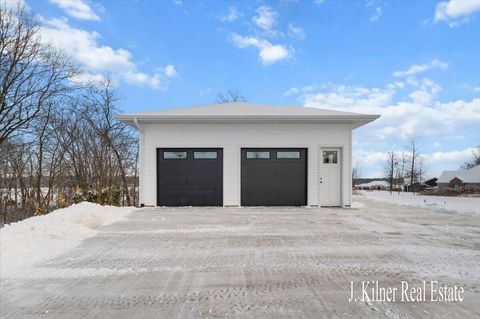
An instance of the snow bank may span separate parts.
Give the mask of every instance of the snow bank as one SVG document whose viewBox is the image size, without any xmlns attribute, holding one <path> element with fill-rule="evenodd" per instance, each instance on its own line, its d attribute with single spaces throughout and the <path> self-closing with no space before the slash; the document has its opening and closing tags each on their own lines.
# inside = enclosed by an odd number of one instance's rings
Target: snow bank
<svg viewBox="0 0 480 319">
<path fill-rule="evenodd" d="M 436 196 L 418 195 L 414 193 L 402 192 L 398 193 L 394 191 L 391 195 L 388 191 L 361 191 L 360 194 L 366 198 L 375 201 L 387 202 L 403 206 L 412 207 L 420 207 L 439 212 L 454 213 L 461 213 L 467 215 L 480 216 L 480 198 L 476 197 L 460 197 Z"/>
<path fill-rule="evenodd" d="M 103 206 L 96 204 L 84 202 L 62 209 L 56 210 L 46 215 L 32 217 L 19 222 L 4 226 L 0 231 L 0 278 L 13 276 L 17 273 L 24 272 L 39 263 L 46 261 L 71 249 L 77 245 L 84 239 L 95 235 L 98 228 L 124 219 L 127 214 L 136 209 L 132 207 Z"/>
<path fill-rule="evenodd" d="M 358 202 L 353 202 L 350 207 L 353 208 L 357 208 L 357 209 L 365 207 L 366 206 L 362 203 Z"/>
</svg>

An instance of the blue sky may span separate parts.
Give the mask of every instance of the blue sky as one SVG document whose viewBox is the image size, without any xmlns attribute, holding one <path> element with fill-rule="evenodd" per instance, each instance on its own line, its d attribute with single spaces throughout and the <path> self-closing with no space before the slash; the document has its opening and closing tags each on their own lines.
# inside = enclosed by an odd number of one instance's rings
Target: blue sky
<svg viewBox="0 0 480 319">
<path fill-rule="evenodd" d="M 354 162 L 364 176 L 383 176 L 385 153 L 390 150 L 404 150 L 411 137 L 417 139 L 424 157 L 427 175 L 436 175 L 444 169 L 455 169 L 471 156 L 472 147 L 480 144 L 480 0 L 418 1 L 214 1 L 100 1 L 70 0 L 28 1 L 24 4 L 43 21 L 42 38 L 64 49 L 85 69 L 86 77 L 97 78 L 110 74 L 115 80 L 122 110 L 126 112 L 214 103 L 218 93 L 237 88 L 248 101 L 278 105 L 296 105 L 381 114 L 381 119 L 354 132 Z M 20 0 L 2 0 L 11 5 Z"/>
</svg>

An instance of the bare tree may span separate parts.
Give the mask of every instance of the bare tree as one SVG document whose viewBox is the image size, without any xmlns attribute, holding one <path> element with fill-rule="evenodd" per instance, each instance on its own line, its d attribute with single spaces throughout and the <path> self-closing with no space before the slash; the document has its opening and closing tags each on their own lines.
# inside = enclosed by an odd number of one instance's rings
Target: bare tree
<svg viewBox="0 0 480 319">
<path fill-rule="evenodd" d="M 78 74 L 77 69 L 64 54 L 41 42 L 38 36 L 39 23 L 22 8 L 11 10 L 0 4 L 0 197 L 0 212 L 5 223 L 18 220 L 36 214 L 43 214 L 59 207 L 65 207 L 73 202 L 86 201 L 112 205 L 137 205 L 138 148 L 137 135 L 131 128 L 115 119 L 117 103 L 111 82 L 72 84 L 71 77 Z"/>
<path fill-rule="evenodd" d="M 400 192 L 401 186 L 400 188 L 401 183 L 404 179 L 405 175 L 405 166 L 407 162 L 407 158 L 406 157 L 405 152 L 402 152 L 400 161 L 398 163 L 396 173 L 396 177 L 398 192 Z"/>
<path fill-rule="evenodd" d="M 71 137 L 64 135 L 64 127 L 68 122 L 70 114 L 62 109 L 62 104 L 66 102 L 62 99 L 50 104 L 42 110 L 39 116 L 33 121 L 32 128 L 32 132 L 35 136 L 31 144 L 31 148 L 34 152 L 32 161 L 34 170 L 32 174 L 31 186 L 34 190 L 34 207 L 37 214 L 42 214 L 49 211 L 49 207 L 52 202 L 54 190 L 61 184 L 61 179 L 58 178 L 62 173 L 64 166 L 64 158 L 67 150 L 62 146 L 62 142 L 66 137 L 71 143 Z"/>
<path fill-rule="evenodd" d="M 128 137 L 129 128 L 123 123 L 115 120 L 114 116 L 117 111 L 115 104 L 117 100 L 111 87 L 112 81 L 108 79 L 102 83 L 100 88 L 91 88 L 90 93 L 91 99 L 89 104 L 83 109 L 82 114 L 84 118 L 101 138 L 106 145 L 113 153 L 119 169 L 123 188 L 127 206 L 130 206 L 131 200 L 128 187 L 127 172 L 124 161 L 124 158 L 121 153 L 122 144 L 129 144 L 132 142 Z"/>
<path fill-rule="evenodd" d="M 356 182 L 356 181 L 359 177 L 360 179 L 361 174 L 360 170 L 356 167 L 355 166 L 352 170 L 352 186 L 354 189 Z"/>
<path fill-rule="evenodd" d="M 463 164 L 461 168 L 465 169 L 469 169 L 474 167 L 478 165 L 480 165 L 480 145 L 478 146 L 477 146 L 476 150 L 472 151 L 472 157 L 473 157 L 471 161 L 468 161 Z"/>
<path fill-rule="evenodd" d="M 414 138 L 410 141 L 409 148 L 409 158 L 410 160 L 409 165 L 409 169 L 410 185 L 409 189 L 411 192 L 411 187 L 414 182 L 416 181 L 417 176 L 417 160 L 420 155 L 417 144 Z"/>
<path fill-rule="evenodd" d="M 28 175 L 28 165 L 32 158 L 31 143 L 27 142 L 21 138 L 14 139 L 10 138 L 0 145 L 0 161 L 2 164 L 1 168 L 0 201 L 0 207 L 3 211 L 4 223 L 7 223 L 8 219 L 7 215 L 13 204 L 13 210 L 19 209 L 24 210 L 26 207 L 27 198 L 26 187 Z"/>
<path fill-rule="evenodd" d="M 218 94 L 216 99 L 216 103 L 220 103 L 239 102 L 245 102 L 245 99 L 243 95 L 242 96 L 238 89 L 230 89 L 224 94 L 220 93 Z"/>
<path fill-rule="evenodd" d="M 391 151 L 387 153 L 387 160 L 385 169 L 386 175 L 388 179 L 389 187 L 390 194 L 391 194 L 393 190 L 394 182 L 395 171 L 397 170 L 398 162 L 396 153 L 393 151 Z"/>
<path fill-rule="evenodd" d="M 418 163 L 417 176 L 417 180 L 418 182 L 422 182 L 424 178 L 426 172 L 425 169 L 424 165 L 424 161 L 422 157 L 419 157 Z"/>
<path fill-rule="evenodd" d="M 39 28 L 38 22 L 22 6 L 15 9 L 7 9 L 4 3 L 0 8 L 0 124 L 0 144 L 4 142 L 8 137 L 22 129 L 27 128 L 31 122 L 51 99 L 64 93 L 68 89 L 67 80 L 78 73 L 63 53 L 50 46 L 42 43 L 38 34 Z"/>
</svg>

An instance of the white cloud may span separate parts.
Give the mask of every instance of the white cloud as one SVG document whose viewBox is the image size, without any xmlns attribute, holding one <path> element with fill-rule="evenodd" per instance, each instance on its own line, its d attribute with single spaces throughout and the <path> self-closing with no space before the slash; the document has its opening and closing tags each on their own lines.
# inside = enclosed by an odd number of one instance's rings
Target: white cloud
<svg viewBox="0 0 480 319">
<path fill-rule="evenodd" d="M 380 0 L 366 0 L 365 2 L 365 6 L 367 9 L 370 15 L 370 21 L 372 22 L 376 22 L 379 20 L 383 13 L 382 6 L 385 6 L 386 4 Z"/>
<path fill-rule="evenodd" d="M 375 22 L 378 21 L 382 14 L 382 10 L 381 7 L 376 7 L 372 15 L 371 14 L 370 20 L 371 22 Z"/>
<path fill-rule="evenodd" d="M 274 9 L 269 6 L 263 5 L 265 6 L 261 6 L 256 10 L 257 14 L 252 19 L 255 24 L 261 29 L 269 33 L 274 34 L 276 33 L 274 29 L 277 23 L 278 14 Z"/>
<path fill-rule="evenodd" d="M 448 67 L 448 63 L 446 63 L 437 59 L 436 59 L 424 64 L 419 64 L 410 66 L 406 71 L 396 71 L 391 74 L 396 77 L 401 77 L 412 76 L 416 74 L 420 73 L 433 69 L 437 68 L 442 70 L 446 70 Z"/>
<path fill-rule="evenodd" d="M 480 86 L 476 86 L 478 87 L 474 87 L 473 90 L 476 92 L 480 92 Z"/>
<path fill-rule="evenodd" d="M 94 74 L 87 72 L 83 72 L 79 74 L 78 74 L 71 78 L 70 79 L 72 82 L 80 84 L 86 84 L 96 82 L 101 82 L 106 80 L 105 76 L 101 74 Z"/>
<path fill-rule="evenodd" d="M 26 4 L 25 0 L 1 0 L 0 3 L 0 5 L 5 5 L 7 9 L 8 8 L 11 9 L 15 9 L 20 6 L 21 7 L 28 7 Z"/>
<path fill-rule="evenodd" d="M 468 160 L 472 157 L 472 155 L 477 149 L 478 148 L 471 147 L 463 150 L 457 151 L 440 152 L 435 152 L 429 156 L 429 160 L 439 162 L 444 162 L 448 161 L 461 162 Z"/>
<path fill-rule="evenodd" d="M 173 77 L 177 76 L 175 75 L 177 74 L 175 69 L 173 65 L 167 65 L 165 68 L 165 75 L 170 78 Z"/>
<path fill-rule="evenodd" d="M 228 12 L 225 16 L 221 16 L 220 15 L 219 20 L 225 22 L 231 22 L 229 23 L 236 21 L 241 15 L 237 10 L 235 7 L 230 7 Z"/>
<path fill-rule="evenodd" d="M 292 37 L 295 37 L 299 39 L 304 39 L 305 37 L 305 33 L 303 29 L 301 27 L 293 25 L 292 23 L 289 23 L 288 28 L 288 35 Z"/>
<path fill-rule="evenodd" d="M 315 84 L 311 84 L 313 85 L 309 85 L 302 87 L 293 87 L 284 92 L 284 96 L 288 96 L 302 94 L 308 93 L 313 91 L 318 90 L 321 88 L 326 88 L 327 86 L 325 85 L 319 86 Z"/>
<path fill-rule="evenodd" d="M 324 3 L 326 1 L 324 0 L 314 0 L 314 3 L 318 5 L 320 5 Z"/>
<path fill-rule="evenodd" d="M 330 87 L 329 92 L 311 93 L 304 94 L 304 104 L 309 107 L 332 108 L 342 109 L 359 108 L 367 108 L 371 109 L 388 105 L 391 101 L 394 93 L 394 91 L 390 89 L 367 88 L 361 87 L 353 87 L 341 85 Z M 323 91 L 327 88 L 325 86 L 321 86 Z M 310 85 L 308 89 L 313 88 Z"/>
<path fill-rule="evenodd" d="M 432 97 L 430 93 L 424 90 L 418 90 L 409 94 L 409 95 L 413 101 L 413 103 L 415 103 L 423 105 L 428 105 L 431 103 L 432 99 Z"/>
<path fill-rule="evenodd" d="M 80 20 L 93 20 L 98 21 L 100 20 L 99 16 L 95 14 L 89 5 L 85 2 L 81 0 L 50 0 L 50 2 L 54 3 L 66 13 L 70 16 Z"/>
<path fill-rule="evenodd" d="M 466 22 L 468 22 L 470 17 L 476 12 L 480 11 L 480 0 L 451 0 L 447 1 L 441 2 L 437 5 L 435 12 L 434 22 L 438 22 L 442 21 L 447 23 L 450 27 L 454 27 Z"/>
<path fill-rule="evenodd" d="M 276 62 L 290 58 L 296 52 L 291 46 L 283 44 L 275 44 L 268 40 L 272 37 L 280 37 L 285 38 L 285 33 L 281 32 L 276 29 L 278 16 L 278 12 L 271 7 L 266 5 L 262 5 L 255 10 L 256 14 L 251 18 L 255 25 L 254 30 L 255 34 L 243 36 L 236 33 L 230 33 L 230 40 L 236 47 L 241 49 L 251 47 L 258 49 L 259 60 L 265 65 L 276 63 Z M 290 37 L 304 38 L 305 34 L 302 28 L 289 23 L 288 34 Z"/>
<path fill-rule="evenodd" d="M 359 149 L 360 150 L 355 150 L 354 155 L 352 166 L 356 168 L 361 170 L 362 168 L 371 167 L 383 168 L 383 164 L 387 161 L 387 153 L 385 152 L 370 151 L 366 151 Z M 378 175 L 378 172 L 370 175 L 380 177 L 385 174 Z"/>
<path fill-rule="evenodd" d="M 309 89 L 305 94 L 302 88 L 296 88 L 287 92 L 291 94 L 298 94 L 304 105 L 310 107 L 326 108 L 354 112 L 380 114 L 381 118 L 369 125 L 368 135 L 374 140 L 384 140 L 395 138 L 404 140 L 412 137 L 433 136 L 440 136 L 455 132 L 468 126 L 480 124 L 480 97 L 469 101 L 459 100 L 451 102 L 441 102 L 435 100 L 435 95 L 440 89 L 439 85 L 429 79 L 424 79 L 415 86 L 409 86 L 402 90 L 408 90 L 412 91 L 403 98 L 398 98 L 395 103 L 393 99 L 398 90 L 388 84 L 384 89 L 331 85 L 328 89 L 322 86 L 318 89 Z"/>
<path fill-rule="evenodd" d="M 169 66 L 165 69 L 158 69 L 155 73 L 149 74 L 139 71 L 137 65 L 133 62 L 131 53 L 123 48 L 115 49 L 109 46 L 99 44 L 100 34 L 94 31 L 91 32 L 71 27 L 65 20 L 55 19 L 50 20 L 45 20 L 40 32 L 43 41 L 51 43 L 60 48 L 73 57 L 83 68 L 90 76 L 97 77 L 100 75 L 108 73 L 119 79 L 131 84 L 143 86 L 147 86 L 158 89 L 163 87 L 165 78 L 174 75 L 175 71 L 174 66 Z"/>
<path fill-rule="evenodd" d="M 183 5 L 183 0 L 173 0 L 173 3 L 178 6 Z"/>
<path fill-rule="evenodd" d="M 8 9 L 17 9 L 18 7 L 22 8 L 22 7 L 26 9 L 27 10 L 31 10 L 25 1 L 26 0 L 0 0 L 0 6 L 6 5 L 4 6 Z"/>
<path fill-rule="evenodd" d="M 417 83 L 418 89 L 410 93 L 409 96 L 414 103 L 422 105 L 429 105 L 432 103 L 432 99 L 441 91 L 441 87 L 433 81 L 429 79 L 424 79 Z"/>
<path fill-rule="evenodd" d="M 231 40 L 239 49 L 250 47 L 256 47 L 259 51 L 259 58 L 264 65 L 272 64 L 279 61 L 289 58 L 294 52 L 292 48 L 289 48 L 283 45 L 275 44 L 277 45 L 271 43 L 267 40 L 251 36 L 241 36 L 237 34 L 233 33 L 231 36 Z"/>
</svg>

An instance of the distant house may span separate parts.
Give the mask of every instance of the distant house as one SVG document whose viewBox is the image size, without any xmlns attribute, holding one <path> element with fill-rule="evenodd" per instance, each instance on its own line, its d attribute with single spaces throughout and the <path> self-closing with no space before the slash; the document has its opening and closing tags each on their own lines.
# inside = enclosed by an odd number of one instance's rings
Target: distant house
<svg viewBox="0 0 480 319">
<path fill-rule="evenodd" d="M 423 182 L 414 182 L 414 183 L 410 185 L 406 185 L 405 187 L 405 191 L 410 192 L 417 192 L 424 191 L 427 187 L 428 189 L 429 185 Z"/>
<path fill-rule="evenodd" d="M 385 190 L 389 188 L 389 184 L 387 181 L 381 180 L 375 180 L 370 182 L 357 185 L 356 186 L 355 188 L 361 190 Z"/>
<path fill-rule="evenodd" d="M 469 169 L 462 169 L 451 171 L 444 171 L 437 180 L 437 184 L 440 189 L 445 188 L 457 188 L 465 186 L 480 186 L 480 165 L 478 165 Z"/>
<path fill-rule="evenodd" d="M 439 179 L 435 178 L 431 178 L 433 179 L 430 179 L 424 182 L 428 187 L 433 187 L 437 186 L 437 180 Z"/>
</svg>

